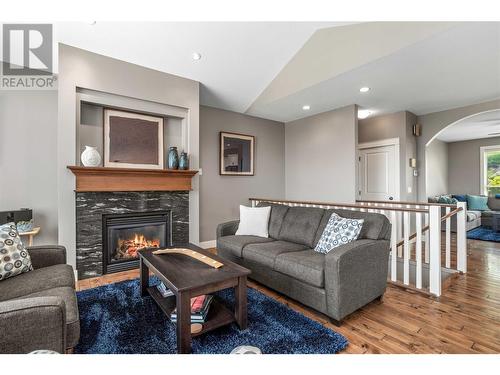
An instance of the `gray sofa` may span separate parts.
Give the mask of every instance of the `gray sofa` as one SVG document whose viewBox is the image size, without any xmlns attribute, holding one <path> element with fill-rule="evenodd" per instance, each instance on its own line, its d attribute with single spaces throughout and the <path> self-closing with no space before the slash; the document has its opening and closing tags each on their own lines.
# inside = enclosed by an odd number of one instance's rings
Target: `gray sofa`
<svg viewBox="0 0 500 375">
<path fill-rule="evenodd" d="M 72 267 L 66 264 L 66 251 L 64 247 L 58 246 L 38 246 L 27 248 L 31 258 L 34 270 L 23 274 L 0 281 L 0 332 L 2 332 L 0 343 L 0 353 L 28 353 L 35 350 L 47 349 L 62 353 L 74 347 L 78 343 L 80 331 L 78 308 L 75 290 L 75 281 Z"/>
<path fill-rule="evenodd" d="M 373 300 L 381 297 L 386 290 L 391 226 L 386 217 L 380 214 L 359 212 L 347 210 L 327 210 L 319 208 L 293 207 L 282 205 L 272 205 L 269 224 L 269 238 L 235 235 L 239 221 L 233 221 L 221 224 L 217 227 L 217 249 L 219 255 L 242 265 L 252 271 L 251 278 L 329 316 L 332 322 L 338 325 L 345 317 Z M 326 255 L 313 251 L 333 211 L 344 217 L 365 219 L 361 232 L 357 240 L 337 248 Z"/>
</svg>

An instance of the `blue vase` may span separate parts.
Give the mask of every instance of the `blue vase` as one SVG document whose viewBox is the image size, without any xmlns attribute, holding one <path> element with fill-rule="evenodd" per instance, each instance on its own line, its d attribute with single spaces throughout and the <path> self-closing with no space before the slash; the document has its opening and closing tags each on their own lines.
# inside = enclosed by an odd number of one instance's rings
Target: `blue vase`
<svg viewBox="0 0 500 375">
<path fill-rule="evenodd" d="M 188 156 L 186 152 L 181 152 L 179 160 L 179 169 L 182 170 L 188 170 L 189 168 L 189 161 Z"/>
<path fill-rule="evenodd" d="M 177 150 L 177 147 L 171 147 L 169 148 L 168 157 L 168 169 L 178 169 L 179 167 L 179 158 Z"/>
</svg>

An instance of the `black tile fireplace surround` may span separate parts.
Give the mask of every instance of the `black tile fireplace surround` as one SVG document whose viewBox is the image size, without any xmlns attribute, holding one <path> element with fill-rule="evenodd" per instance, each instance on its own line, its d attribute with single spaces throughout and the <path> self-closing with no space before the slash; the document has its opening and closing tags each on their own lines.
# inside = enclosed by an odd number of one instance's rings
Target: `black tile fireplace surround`
<svg viewBox="0 0 500 375">
<path fill-rule="evenodd" d="M 142 218 L 149 218 L 142 223 L 146 228 L 142 234 L 146 237 L 155 233 L 154 225 L 159 226 L 162 219 L 164 226 L 160 231 L 160 238 L 164 234 L 165 238 L 144 239 L 149 241 L 162 240 L 175 245 L 189 242 L 189 191 L 150 191 L 148 192 L 76 192 L 76 262 L 79 279 L 99 276 L 105 273 L 115 272 L 136 267 L 137 263 L 130 259 L 125 262 L 119 254 L 117 262 L 110 259 L 108 254 L 104 254 L 103 250 L 108 244 L 103 242 L 108 240 L 107 235 L 108 231 L 103 235 L 106 219 L 112 219 L 111 224 L 115 223 L 124 228 L 122 224 L 131 229 L 137 228 Z M 133 218 L 129 223 L 125 223 L 129 218 Z M 166 235 L 161 232 L 165 228 Z M 131 234 L 126 230 L 123 234 Z"/>
</svg>

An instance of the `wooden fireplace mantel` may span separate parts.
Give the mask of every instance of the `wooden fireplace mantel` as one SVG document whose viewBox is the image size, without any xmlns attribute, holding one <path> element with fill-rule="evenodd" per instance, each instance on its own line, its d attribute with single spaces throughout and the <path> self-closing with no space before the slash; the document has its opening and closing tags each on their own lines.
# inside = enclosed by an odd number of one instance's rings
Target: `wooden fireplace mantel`
<svg viewBox="0 0 500 375">
<path fill-rule="evenodd" d="M 94 167 L 68 166 L 67 168 L 71 170 L 76 177 L 76 192 L 92 192 L 123 191 L 182 191 L 191 190 L 191 179 L 199 171 L 195 170 L 178 170 L 156 169 L 117 168 L 103 167 Z"/>
</svg>

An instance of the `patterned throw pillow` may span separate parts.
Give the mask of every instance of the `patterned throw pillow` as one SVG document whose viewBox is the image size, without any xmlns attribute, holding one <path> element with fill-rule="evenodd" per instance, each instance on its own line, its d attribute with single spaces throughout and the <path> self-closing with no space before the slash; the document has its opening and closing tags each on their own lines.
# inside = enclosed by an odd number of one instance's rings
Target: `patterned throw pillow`
<svg viewBox="0 0 500 375">
<path fill-rule="evenodd" d="M 6 224 L 0 225 L 0 280 L 2 280 L 33 270 L 30 257 L 22 242 L 16 227 L 15 223 L 8 223 Z"/>
<path fill-rule="evenodd" d="M 357 239 L 361 231 L 364 220 L 362 219 L 352 219 L 344 218 L 333 212 L 324 230 L 320 239 L 315 248 L 315 251 L 326 254 L 335 248 L 353 241 Z"/>
</svg>

